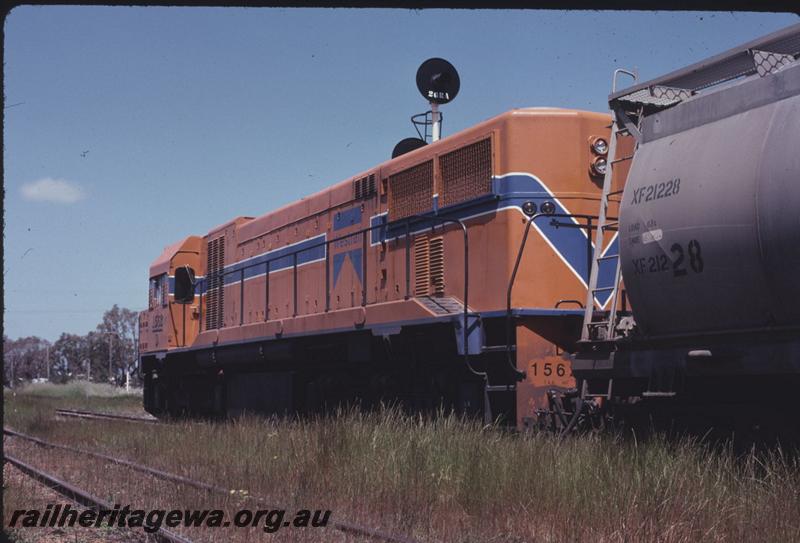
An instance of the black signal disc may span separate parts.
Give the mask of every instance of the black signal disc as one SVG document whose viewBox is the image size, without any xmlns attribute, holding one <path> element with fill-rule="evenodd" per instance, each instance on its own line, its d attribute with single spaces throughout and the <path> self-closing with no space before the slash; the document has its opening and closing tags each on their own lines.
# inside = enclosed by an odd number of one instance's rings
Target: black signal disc
<svg viewBox="0 0 800 543">
<path fill-rule="evenodd" d="M 460 78 L 455 68 L 446 60 L 439 58 L 431 58 L 422 63 L 417 72 L 416 77 L 416 81 L 418 89 L 425 99 L 431 102 L 439 104 L 444 104 L 453 100 L 456 96 L 460 88 Z"/>
<path fill-rule="evenodd" d="M 424 146 L 427 145 L 425 141 L 419 138 L 414 137 L 410 137 L 404 139 L 397 143 L 392 152 L 392 159 L 402 155 Z"/>
</svg>

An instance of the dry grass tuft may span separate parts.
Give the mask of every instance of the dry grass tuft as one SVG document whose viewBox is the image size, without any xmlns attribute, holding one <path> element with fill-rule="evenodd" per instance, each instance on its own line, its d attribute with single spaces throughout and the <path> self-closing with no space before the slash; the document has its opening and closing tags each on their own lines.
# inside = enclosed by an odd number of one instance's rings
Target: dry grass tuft
<svg viewBox="0 0 800 543">
<path fill-rule="evenodd" d="M 25 395 L 44 396 L 56 398 L 88 398 L 92 397 L 109 398 L 114 398 L 124 396 L 131 396 L 142 397 L 142 388 L 131 388 L 129 392 L 123 388 L 104 383 L 98 383 L 82 380 L 74 380 L 66 384 L 44 383 L 29 383 L 23 386 L 17 393 Z M 8 389 L 4 393 L 9 394 Z"/>
</svg>

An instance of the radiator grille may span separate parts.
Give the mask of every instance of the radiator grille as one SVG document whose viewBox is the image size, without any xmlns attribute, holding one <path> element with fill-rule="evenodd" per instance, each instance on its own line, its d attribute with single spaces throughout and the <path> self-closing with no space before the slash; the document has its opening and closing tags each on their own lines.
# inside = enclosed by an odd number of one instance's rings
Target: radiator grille
<svg viewBox="0 0 800 543">
<path fill-rule="evenodd" d="M 439 165 L 441 174 L 442 187 L 440 191 L 440 206 L 444 207 L 472 199 L 491 192 L 492 161 L 491 146 L 491 140 L 487 138 L 441 156 Z"/>
<path fill-rule="evenodd" d="M 428 212 L 432 210 L 433 187 L 433 159 L 400 172 L 389 177 L 389 220 L 395 220 L 414 215 Z"/>
<path fill-rule="evenodd" d="M 225 237 L 220 237 L 207 242 L 207 279 L 206 302 L 206 329 L 217 329 L 224 326 L 223 312 L 224 302 L 224 279 L 223 275 L 224 263 Z"/>
</svg>

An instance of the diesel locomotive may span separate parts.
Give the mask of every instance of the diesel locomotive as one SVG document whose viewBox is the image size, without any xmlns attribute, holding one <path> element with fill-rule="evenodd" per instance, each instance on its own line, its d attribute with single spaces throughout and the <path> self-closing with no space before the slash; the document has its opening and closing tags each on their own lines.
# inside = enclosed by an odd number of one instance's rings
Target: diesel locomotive
<svg viewBox="0 0 800 543">
<path fill-rule="evenodd" d="M 534 423 L 537 410 L 547 408 L 547 390 L 575 387 L 569 354 L 579 336 L 592 249 L 587 223 L 597 210 L 611 118 L 605 114 L 549 108 L 516 109 L 370 168 L 329 188 L 259 217 L 238 217 L 199 236 L 189 236 L 166 248 L 150 268 L 150 306 L 140 314 L 140 347 L 146 409 L 153 414 L 229 415 L 246 410 L 269 413 L 315 412 L 354 400 L 366 406 L 393 401 L 414 410 L 454 409 L 459 412 L 487 414 L 521 426 Z M 519 248 L 529 217 L 544 212 L 551 220 L 538 222 L 522 253 Z M 510 290 L 510 280 L 516 264 L 517 274 Z"/>
</svg>

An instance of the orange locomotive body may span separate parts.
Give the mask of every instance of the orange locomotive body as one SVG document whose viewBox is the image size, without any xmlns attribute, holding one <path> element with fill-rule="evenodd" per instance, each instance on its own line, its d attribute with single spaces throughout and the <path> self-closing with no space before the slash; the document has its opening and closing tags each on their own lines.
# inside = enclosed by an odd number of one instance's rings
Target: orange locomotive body
<svg viewBox="0 0 800 543">
<path fill-rule="evenodd" d="M 582 315 L 592 254 L 591 221 L 597 209 L 602 179 L 591 166 L 603 157 L 591 143 L 608 137 L 609 115 L 544 107 L 511 111 L 379 165 L 320 192 L 257 218 L 239 217 L 200 236 L 191 236 L 167 248 L 150 268 L 150 305 L 140 316 L 140 362 L 145 384 L 145 408 L 152 413 L 228 415 L 247 410 L 259 412 L 316 412 L 343 402 L 357 401 L 367 406 L 383 401 L 398 402 L 413 410 L 449 409 L 498 417 L 521 427 L 537 424 L 548 409 L 548 390 L 574 387 L 568 352 L 579 338 Z M 611 282 L 613 273 L 600 269 L 599 281 Z M 522 251 L 527 221 L 536 213 Z"/>
</svg>

